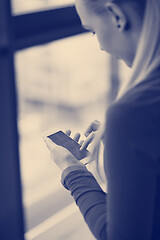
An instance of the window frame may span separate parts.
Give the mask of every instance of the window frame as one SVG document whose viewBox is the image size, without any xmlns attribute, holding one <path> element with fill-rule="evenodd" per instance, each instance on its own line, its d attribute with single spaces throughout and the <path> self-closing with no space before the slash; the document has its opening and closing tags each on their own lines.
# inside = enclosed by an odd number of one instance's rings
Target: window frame
<svg viewBox="0 0 160 240">
<path fill-rule="evenodd" d="M 48 10 L 21 15 L 13 16 L 14 34 L 14 50 L 16 51 L 21 50 L 26 48 L 43 44 L 68 37 L 87 32 L 86 30 L 82 28 L 80 20 L 77 14 L 74 6 L 70 6 L 68 7 L 58 8 L 56 9 Z"/>
<path fill-rule="evenodd" d="M 27 48 L 50 42 L 85 32 L 80 23 L 80 21 L 77 15 L 74 7 L 68 7 L 20 15 L 14 16 L 12 15 L 11 4 L 11 0 L 0 0 L 0 42 L 1 84 L 0 92 L 1 102 L 0 109 L 3 117 L 0 120 L 0 131 L 3 137 L 0 140 L 0 157 L 1 161 L 0 176 L 1 189 L 0 206 L 0 210 L 1 214 L 0 218 L 1 222 L 0 239 L 4 239 L 8 240 L 13 239 L 21 240 L 24 239 L 25 230 L 24 223 L 22 197 L 22 191 L 20 171 L 19 152 L 19 145 L 17 121 L 17 100 L 14 61 L 14 56 L 15 52 Z"/>
<path fill-rule="evenodd" d="M 74 6 L 65 7 L 37 12 L 18 15 L 13 16 L 11 6 L 11 0 L 0 0 L 0 61 L 1 67 L 0 71 L 1 75 L 0 102 L 0 109 L 3 117 L 0 118 L 0 131 L 3 137 L 0 140 L 0 157 L 1 161 L 0 176 L 1 189 L 0 206 L 0 210 L 1 214 L 0 218 L 1 222 L 0 239 L 8 240 L 13 239 L 20 240 L 24 239 L 25 230 L 24 223 L 22 197 L 22 191 L 20 171 L 19 152 L 19 145 L 17 121 L 17 99 L 14 60 L 14 54 L 18 51 L 31 47 L 51 42 L 79 34 L 87 32 L 86 30 L 82 28 L 81 23 Z M 114 79 L 119 80 L 114 73 Z M 110 69 L 114 68 L 113 63 Z M 114 72 L 118 73 L 115 69 Z"/>
</svg>

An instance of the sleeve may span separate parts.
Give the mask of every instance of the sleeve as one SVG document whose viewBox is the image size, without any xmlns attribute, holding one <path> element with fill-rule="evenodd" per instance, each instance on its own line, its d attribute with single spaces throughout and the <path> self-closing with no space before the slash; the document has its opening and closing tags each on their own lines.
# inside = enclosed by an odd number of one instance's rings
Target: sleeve
<svg viewBox="0 0 160 240">
<path fill-rule="evenodd" d="M 101 240 L 106 240 L 106 194 L 101 188 L 92 174 L 92 173 L 87 170 L 87 168 L 81 167 L 76 168 L 76 166 L 67 169 L 62 173 L 62 177 L 61 179 L 62 183 L 66 189 L 69 189 L 84 218 L 95 238 Z"/>
<path fill-rule="evenodd" d="M 105 140 L 107 148 L 105 151 L 105 159 L 104 166 L 107 173 L 107 240 L 150 240 L 152 236 L 153 218 L 156 189 L 156 165 L 153 158 L 145 151 L 145 147 L 141 148 L 140 144 L 142 137 L 144 140 L 142 145 L 145 145 L 145 141 L 151 137 L 147 128 L 147 120 L 141 111 L 138 111 L 132 107 L 124 106 L 119 106 L 116 108 L 111 108 L 108 114 L 106 126 L 106 138 Z"/>
</svg>

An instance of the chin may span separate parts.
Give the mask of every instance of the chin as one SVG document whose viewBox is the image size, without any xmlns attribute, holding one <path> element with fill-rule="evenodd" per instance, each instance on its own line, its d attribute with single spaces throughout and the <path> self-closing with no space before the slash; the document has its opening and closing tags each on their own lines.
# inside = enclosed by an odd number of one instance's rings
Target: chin
<svg viewBox="0 0 160 240">
<path fill-rule="evenodd" d="M 116 55 L 116 59 L 122 61 L 130 68 L 132 68 L 133 64 L 133 61 L 129 60 L 131 59 L 124 58 L 117 56 Z"/>
<path fill-rule="evenodd" d="M 124 63 L 125 62 L 126 65 L 130 68 L 132 68 L 133 64 L 133 63 L 127 60 L 121 59 Z"/>
<path fill-rule="evenodd" d="M 127 66 L 130 68 L 132 68 L 132 63 L 128 62 L 126 62 Z"/>
</svg>

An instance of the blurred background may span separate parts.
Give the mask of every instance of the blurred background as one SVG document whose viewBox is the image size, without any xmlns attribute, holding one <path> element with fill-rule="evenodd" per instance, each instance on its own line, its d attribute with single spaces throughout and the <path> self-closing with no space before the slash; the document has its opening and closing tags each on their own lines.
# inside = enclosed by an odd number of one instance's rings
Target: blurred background
<svg viewBox="0 0 160 240">
<path fill-rule="evenodd" d="M 16 91 L 18 99 L 18 123 L 20 171 L 25 231 L 25 240 L 67 240 L 94 239 L 84 221 L 76 205 L 71 197 L 69 192 L 62 187 L 60 181 L 61 172 L 51 160 L 47 149 L 43 141 L 43 136 L 57 130 L 64 130 L 71 129 L 73 135 L 79 131 L 82 135 L 83 140 L 83 134 L 88 125 L 94 120 L 104 121 L 105 113 L 106 109 L 115 97 L 120 85 L 125 84 L 132 71 L 121 62 L 118 62 L 107 54 L 100 51 L 97 39 L 90 33 L 81 31 L 79 33 L 64 37 L 44 42 L 41 44 L 28 44 L 26 48 L 18 47 L 14 53 L 14 64 Z M 57 9 L 72 7 L 74 0 L 12 0 L 12 16 L 30 15 L 36 12 L 40 12 L 54 10 L 55 14 Z M 59 19 L 63 19 L 63 15 L 59 15 Z M 55 22 L 58 31 L 59 25 Z M 32 26 L 32 21 L 27 24 Z"/>
</svg>

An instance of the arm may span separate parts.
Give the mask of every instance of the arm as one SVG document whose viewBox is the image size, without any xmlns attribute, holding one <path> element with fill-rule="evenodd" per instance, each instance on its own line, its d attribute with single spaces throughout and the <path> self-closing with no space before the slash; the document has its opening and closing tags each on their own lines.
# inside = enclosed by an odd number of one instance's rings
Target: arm
<svg viewBox="0 0 160 240">
<path fill-rule="evenodd" d="M 73 197 L 80 210 L 83 215 L 85 220 L 94 236 L 98 239 L 102 240 L 106 240 L 106 194 L 101 188 L 92 174 L 88 171 L 86 167 L 79 167 L 73 166 L 75 167 L 70 167 L 65 170 L 62 174 L 62 182 L 65 187 L 70 190 L 71 194 Z"/>
<path fill-rule="evenodd" d="M 108 113 L 105 144 L 106 146 L 104 156 L 104 165 L 108 184 L 107 188 L 108 192 L 106 196 L 99 187 L 94 178 L 90 173 L 74 172 L 70 173 L 66 178 L 67 183 L 73 195 L 92 232 L 98 239 L 119 240 L 150 240 L 152 236 L 154 206 L 156 191 L 156 164 L 151 157 L 147 148 L 152 146 L 152 138 L 147 130 L 146 119 L 142 112 L 125 106 L 113 107 Z M 95 204 L 94 206 L 94 201 L 100 202 L 104 199 L 103 205 Z"/>
<path fill-rule="evenodd" d="M 83 215 L 92 232 L 97 239 L 104 240 L 108 239 L 109 240 L 150 240 L 151 238 L 153 222 L 153 214 L 156 189 L 156 165 L 146 148 L 146 145 L 153 147 L 151 135 L 147 130 L 147 126 L 149 128 L 150 124 L 146 125 L 147 116 L 143 116 L 144 112 L 138 112 L 130 107 L 114 106 L 108 113 L 105 144 L 107 147 L 107 152 L 105 149 L 105 155 L 104 164 L 107 177 L 108 187 L 107 199 L 106 195 L 99 186 L 92 174 L 86 169 L 76 169 L 76 165 L 80 165 L 77 168 L 84 167 L 69 155 L 61 166 L 61 164 L 63 157 L 57 154 L 57 165 L 59 164 L 61 169 L 65 169 L 66 173 L 64 179 L 68 188 L 69 188 Z M 62 150 L 57 149 L 58 153 L 62 154 Z M 67 170 L 69 166 L 71 167 L 69 171 Z M 74 165 L 74 169 L 72 169 L 72 165 Z"/>
<path fill-rule="evenodd" d="M 96 238 L 102 240 L 106 240 L 106 200 L 106 193 L 104 193 L 95 179 L 91 173 L 87 169 L 84 164 L 79 161 L 66 149 L 60 146 L 56 146 L 49 138 L 44 138 L 45 141 L 51 153 L 52 158 L 57 165 L 62 171 L 62 182 L 65 187 L 70 190 L 86 221 L 92 232 Z M 89 137 L 86 142 L 90 143 L 90 139 L 88 142 Z M 80 137 L 77 137 L 77 141 L 78 139 Z"/>
</svg>

